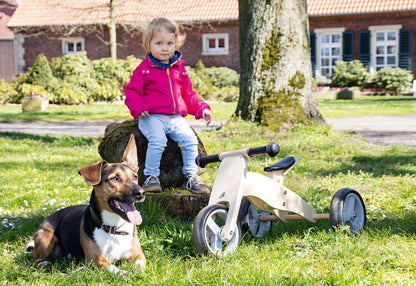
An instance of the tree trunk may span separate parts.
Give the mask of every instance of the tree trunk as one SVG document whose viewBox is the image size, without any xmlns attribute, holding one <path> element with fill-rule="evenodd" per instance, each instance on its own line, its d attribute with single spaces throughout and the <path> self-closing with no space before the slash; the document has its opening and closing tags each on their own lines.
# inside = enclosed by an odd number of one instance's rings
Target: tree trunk
<svg viewBox="0 0 416 286">
<path fill-rule="evenodd" d="M 240 65 L 241 76 L 240 81 L 240 96 L 235 115 L 243 119 L 257 122 L 267 126 L 271 129 L 277 131 L 291 128 L 296 122 L 307 122 L 312 119 L 322 121 L 324 120 L 318 110 L 316 102 L 312 94 L 312 70 L 310 58 L 309 39 L 309 27 L 305 0 L 239 0 Z"/>
<path fill-rule="evenodd" d="M 116 32 L 116 23 L 114 7 L 115 9 L 115 3 L 114 5 L 115 0 L 110 0 L 109 4 L 110 22 L 108 26 L 109 30 L 110 50 L 110 54 L 112 61 L 116 61 L 117 59 L 117 51 Z"/>
</svg>

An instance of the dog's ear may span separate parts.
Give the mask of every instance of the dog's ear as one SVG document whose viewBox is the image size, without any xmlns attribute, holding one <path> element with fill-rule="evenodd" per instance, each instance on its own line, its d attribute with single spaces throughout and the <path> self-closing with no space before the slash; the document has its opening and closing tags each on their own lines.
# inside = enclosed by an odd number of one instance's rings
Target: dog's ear
<svg viewBox="0 0 416 286">
<path fill-rule="evenodd" d="M 138 164 L 137 149 L 135 141 L 134 136 L 135 135 L 131 134 L 128 144 L 124 152 L 123 156 L 121 160 L 121 163 L 127 164 L 130 167 L 136 172 L 139 170 Z"/>
<path fill-rule="evenodd" d="M 108 163 L 104 160 L 103 160 L 94 164 L 81 168 L 78 172 L 83 178 L 86 183 L 93 186 L 98 185 L 101 181 L 101 176 L 102 168 L 104 163 Z"/>
</svg>

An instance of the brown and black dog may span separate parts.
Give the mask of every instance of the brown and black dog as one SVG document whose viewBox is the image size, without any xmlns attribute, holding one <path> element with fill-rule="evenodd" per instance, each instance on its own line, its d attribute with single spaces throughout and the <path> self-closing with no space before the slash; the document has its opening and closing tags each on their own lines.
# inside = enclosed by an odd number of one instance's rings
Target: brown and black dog
<svg viewBox="0 0 416 286">
<path fill-rule="evenodd" d="M 56 212 L 45 219 L 34 236 L 34 247 L 29 245 L 27 250 L 33 250 L 34 265 L 43 266 L 51 264 L 46 260 L 50 257 L 73 257 L 95 262 L 102 268 L 106 268 L 111 272 L 124 274 L 125 272 L 117 268 L 113 263 L 122 259 L 133 261 L 141 268 L 145 268 L 146 260 L 137 236 L 136 226 L 142 223 L 142 217 L 136 209 L 134 204 L 145 200 L 145 190 L 139 186 L 137 173 L 138 169 L 136 144 L 132 134 L 120 163 L 112 164 L 103 161 L 81 168 L 79 172 L 85 182 L 93 186 L 89 205 L 76 205 L 65 208 Z"/>
</svg>

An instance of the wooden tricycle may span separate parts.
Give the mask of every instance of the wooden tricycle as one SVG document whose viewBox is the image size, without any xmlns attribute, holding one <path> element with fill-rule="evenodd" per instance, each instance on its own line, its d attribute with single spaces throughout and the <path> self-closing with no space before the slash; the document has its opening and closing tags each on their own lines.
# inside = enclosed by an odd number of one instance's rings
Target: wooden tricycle
<svg viewBox="0 0 416 286">
<path fill-rule="evenodd" d="M 329 213 L 318 214 L 311 206 L 295 193 L 283 185 L 284 177 L 298 162 L 301 158 L 287 157 L 263 169 L 268 172 L 269 177 L 260 174 L 247 171 L 247 158 L 257 155 L 267 154 L 272 157 L 276 156 L 280 150 L 280 146 L 273 141 L 264 146 L 224 152 L 213 155 L 200 154 L 195 161 L 201 167 L 205 167 L 209 163 L 221 161 L 213 186 L 212 191 L 208 205 L 201 210 L 196 217 L 193 224 L 193 240 L 198 253 L 210 253 L 218 255 L 225 255 L 236 250 L 240 242 L 243 232 L 249 231 L 255 237 L 262 237 L 269 229 L 272 221 L 279 220 L 286 223 L 292 220 L 306 220 L 313 222 L 324 219 L 329 219 L 332 226 L 336 227 L 343 224 L 349 226 L 351 233 L 359 233 L 363 228 L 366 222 L 366 212 L 364 203 L 359 193 L 353 189 L 345 188 L 338 190 L 331 200 Z"/>
</svg>

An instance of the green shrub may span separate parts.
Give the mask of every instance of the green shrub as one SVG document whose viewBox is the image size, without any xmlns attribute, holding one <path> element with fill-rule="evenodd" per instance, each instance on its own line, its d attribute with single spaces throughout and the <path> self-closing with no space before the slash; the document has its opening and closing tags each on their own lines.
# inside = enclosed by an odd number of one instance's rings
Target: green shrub
<svg viewBox="0 0 416 286">
<path fill-rule="evenodd" d="M 196 73 L 196 70 L 188 66 L 185 67 L 189 76 L 193 86 L 193 89 L 197 92 L 199 96 L 205 99 L 206 99 L 213 94 L 213 88 L 212 84 L 208 81 L 202 79 L 198 73 Z"/>
<path fill-rule="evenodd" d="M 332 81 L 330 86 L 343 88 L 344 87 L 356 87 L 363 88 L 367 82 L 369 78 L 369 73 L 367 70 L 359 60 L 353 60 L 355 61 L 348 62 L 338 61 L 331 76 Z"/>
<path fill-rule="evenodd" d="M 3 104 L 7 102 L 14 103 L 18 102 L 19 101 L 18 96 L 18 94 L 11 84 L 8 83 L 3 80 L 0 80 L 0 104 Z"/>
<path fill-rule="evenodd" d="M 31 84 L 23 83 L 25 84 L 20 85 L 17 92 L 21 95 L 20 99 L 18 103 L 20 103 L 22 98 L 30 94 L 42 94 L 45 98 L 46 99 L 51 100 L 49 99 L 53 98 L 53 94 L 52 94 L 47 91 L 43 87 L 39 85 Z"/>
<path fill-rule="evenodd" d="M 410 71 L 404 69 L 387 67 L 379 70 L 376 72 L 373 80 L 376 86 L 380 88 L 386 89 L 390 93 L 396 95 L 401 91 L 408 89 L 411 85 L 411 80 L 412 82 L 413 77 Z"/>
<path fill-rule="evenodd" d="M 100 82 L 91 92 L 92 99 L 95 101 L 110 101 L 121 100 L 123 95 L 123 93 L 120 89 L 120 87 L 117 81 L 110 79 L 104 79 L 100 81 Z"/>
<path fill-rule="evenodd" d="M 50 83 L 53 77 L 52 70 L 46 57 L 44 54 L 40 54 L 37 58 L 33 66 L 28 68 L 27 74 L 28 76 L 27 80 L 28 79 L 27 83 L 44 86 L 47 87 L 48 83 Z"/>
<path fill-rule="evenodd" d="M 77 78 L 90 78 L 93 71 L 91 67 L 91 63 L 87 56 L 86 52 L 79 53 L 67 55 L 61 58 L 55 58 L 51 60 L 51 65 L 52 71 L 54 76 L 63 80 L 70 78 L 76 79 Z"/>
<path fill-rule="evenodd" d="M 126 60 L 118 60 L 115 62 L 112 61 L 111 58 L 104 58 L 92 61 L 92 66 L 94 73 L 94 78 L 98 80 L 111 79 L 115 80 L 119 83 L 121 91 L 129 82 L 132 74 L 135 68 L 139 65 L 141 61 L 133 56 L 129 56 Z"/>
<path fill-rule="evenodd" d="M 208 75 L 213 85 L 219 87 L 219 88 L 226 87 L 234 87 L 239 86 L 239 74 L 235 71 L 226 67 L 212 67 L 206 69 Z"/>
<path fill-rule="evenodd" d="M 231 87 L 225 86 L 227 87 L 223 87 L 218 90 L 218 94 L 217 98 L 225 102 L 234 102 L 238 101 L 239 95 L 239 91 L 240 91 L 239 87 L 235 86 L 229 86 Z"/>
<path fill-rule="evenodd" d="M 88 103 L 88 97 L 84 89 L 83 89 L 68 82 L 64 82 L 62 86 L 58 91 L 58 95 L 55 95 L 56 100 L 55 103 L 72 104 L 77 104 Z"/>
</svg>

